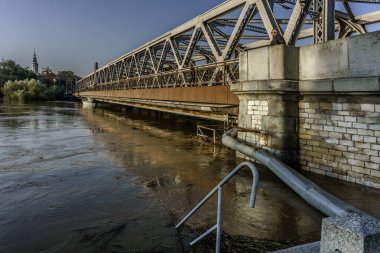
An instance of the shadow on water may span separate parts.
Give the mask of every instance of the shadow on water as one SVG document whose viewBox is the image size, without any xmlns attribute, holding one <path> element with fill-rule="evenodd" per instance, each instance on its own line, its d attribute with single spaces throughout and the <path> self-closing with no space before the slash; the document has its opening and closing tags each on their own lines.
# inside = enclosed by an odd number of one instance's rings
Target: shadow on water
<svg viewBox="0 0 380 253">
<path fill-rule="evenodd" d="M 202 120 L 136 109 L 109 108 L 83 109 L 76 103 L 65 102 L 28 105 L 0 105 L 0 200 L 0 252 L 178 252 L 189 251 L 188 242 L 216 223 L 216 200 L 212 199 L 182 228 L 180 239 L 174 225 L 206 194 L 241 161 L 235 157 L 234 152 L 221 146 L 214 146 L 198 140 L 195 135 L 197 124 L 210 124 Z M 256 207 L 252 209 L 248 208 L 251 177 L 249 171 L 243 171 L 224 187 L 223 219 L 223 249 L 227 252 L 263 252 L 292 245 L 319 240 L 322 215 L 307 204 L 291 191 L 270 172 L 264 168 L 259 167 L 260 181 Z M 306 175 L 333 194 L 379 218 L 380 191 L 310 174 Z M 192 252 L 212 252 L 215 236 L 210 236 L 205 242 L 194 248 Z"/>
</svg>

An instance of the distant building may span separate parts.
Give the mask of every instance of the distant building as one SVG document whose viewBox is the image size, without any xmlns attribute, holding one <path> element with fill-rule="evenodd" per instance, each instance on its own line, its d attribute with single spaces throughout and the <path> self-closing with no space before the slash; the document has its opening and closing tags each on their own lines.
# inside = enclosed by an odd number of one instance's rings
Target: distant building
<svg viewBox="0 0 380 253">
<path fill-rule="evenodd" d="M 35 51 L 34 50 L 33 61 L 32 66 L 32 70 L 38 77 L 38 63 Z"/>
</svg>

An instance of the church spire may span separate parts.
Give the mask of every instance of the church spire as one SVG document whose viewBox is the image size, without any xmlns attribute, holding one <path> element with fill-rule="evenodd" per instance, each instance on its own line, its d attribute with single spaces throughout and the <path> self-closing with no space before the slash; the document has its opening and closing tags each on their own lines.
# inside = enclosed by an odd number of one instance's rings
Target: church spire
<svg viewBox="0 0 380 253">
<path fill-rule="evenodd" d="M 38 75 L 38 63 L 35 50 L 34 51 L 33 60 L 32 69 L 34 73 Z"/>
</svg>

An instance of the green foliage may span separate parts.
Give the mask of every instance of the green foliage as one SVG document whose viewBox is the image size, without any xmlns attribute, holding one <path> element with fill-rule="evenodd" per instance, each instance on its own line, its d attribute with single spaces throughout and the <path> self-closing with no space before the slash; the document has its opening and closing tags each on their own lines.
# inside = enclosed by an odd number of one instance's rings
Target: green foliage
<svg viewBox="0 0 380 253">
<path fill-rule="evenodd" d="M 62 81 L 67 81 L 65 80 L 72 82 L 74 81 L 75 82 L 79 77 L 75 75 L 76 74 L 72 71 L 58 71 L 57 76 L 56 74 L 56 79 Z"/>
<path fill-rule="evenodd" d="M 46 67 L 42 69 L 41 78 L 42 83 L 43 83 L 48 87 L 52 86 L 54 84 L 54 80 L 56 76 L 56 75 L 52 70 L 50 67 Z"/>
<path fill-rule="evenodd" d="M 22 80 L 27 79 L 37 79 L 37 77 L 32 71 L 22 67 L 11 60 L 2 60 L 4 61 L 0 61 L 0 87 L 8 81 Z"/>
<path fill-rule="evenodd" d="M 67 90 L 72 91 L 74 90 L 75 85 L 76 81 L 80 79 L 73 71 L 58 71 L 56 77 L 55 76 L 58 85 L 65 86 Z"/>
<path fill-rule="evenodd" d="M 64 91 L 63 87 L 53 86 L 48 88 L 39 82 L 34 79 L 24 79 L 26 80 L 7 81 L 4 85 L 2 89 L 1 89 L 3 93 L 6 100 L 26 101 L 35 100 L 54 100 L 59 99 L 63 97 Z"/>
<path fill-rule="evenodd" d="M 11 60 L 2 60 L 0 63 L 0 98 L 3 91 L 5 99 L 12 100 L 53 100 L 63 98 L 65 89 L 69 92 L 73 90 L 75 83 L 79 77 L 75 75 L 75 73 L 71 71 L 59 71 L 55 74 L 50 67 L 43 68 L 42 73 L 38 78 L 34 72 L 22 67 Z M 31 79 L 40 79 L 41 82 L 34 80 L 34 83 Z M 8 81 L 11 81 L 6 88 L 5 85 Z"/>
<path fill-rule="evenodd" d="M 47 87 L 45 90 L 44 94 L 44 98 L 47 100 L 53 100 L 62 99 L 64 96 L 64 87 L 56 85 L 52 85 L 54 86 Z"/>
</svg>

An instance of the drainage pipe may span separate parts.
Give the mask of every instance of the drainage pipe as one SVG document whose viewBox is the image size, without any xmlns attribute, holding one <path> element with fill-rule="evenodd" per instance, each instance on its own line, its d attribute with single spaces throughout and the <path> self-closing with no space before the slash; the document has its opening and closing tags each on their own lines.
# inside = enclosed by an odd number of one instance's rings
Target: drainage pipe
<svg viewBox="0 0 380 253">
<path fill-rule="evenodd" d="M 241 153 L 257 160 L 269 169 L 302 198 L 308 203 L 326 215 L 331 216 L 343 215 L 349 212 L 357 212 L 362 213 L 362 212 L 327 192 L 311 181 L 302 175 L 279 160 L 267 150 L 261 149 L 257 150 L 253 147 L 245 144 L 237 139 L 236 138 L 238 130 L 235 128 L 228 131 L 223 135 L 222 142 L 225 145 Z"/>
</svg>

